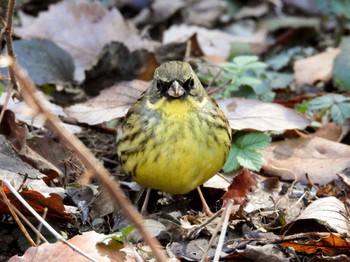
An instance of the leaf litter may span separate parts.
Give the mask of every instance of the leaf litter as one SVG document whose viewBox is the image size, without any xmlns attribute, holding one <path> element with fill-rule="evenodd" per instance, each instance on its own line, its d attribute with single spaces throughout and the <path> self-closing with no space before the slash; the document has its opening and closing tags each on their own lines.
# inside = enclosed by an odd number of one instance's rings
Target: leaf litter
<svg viewBox="0 0 350 262">
<path fill-rule="evenodd" d="M 204 257 L 238 260 L 249 259 L 257 261 L 270 260 L 283 261 L 301 259 L 348 259 L 349 235 L 348 207 L 344 205 L 347 199 L 342 190 L 349 191 L 348 172 L 349 165 L 348 110 L 347 98 L 342 98 L 342 108 L 325 112 L 324 100 L 320 97 L 322 108 L 303 111 L 303 106 L 311 108 L 314 103 L 307 100 L 322 93 L 340 92 L 343 97 L 349 96 L 339 89 L 347 90 L 347 79 L 342 70 L 347 66 L 338 54 L 340 49 L 327 50 L 323 47 L 337 47 L 326 40 L 328 35 L 320 29 L 321 20 L 316 16 L 308 19 L 297 17 L 293 12 L 286 17 L 278 17 L 272 12 L 271 3 L 253 7 L 243 4 L 228 7 L 220 1 L 208 0 L 189 4 L 185 1 L 175 1 L 169 6 L 162 1 L 153 1 L 149 6 L 139 9 L 130 4 L 120 9 L 106 8 L 99 2 L 89 3 L 85 1 L 65 2 L 50 5 L 48 10 L 29 20 L 22 12 L 20 18 L 22 25 L 15 29 L 16 35 L 23 41 L 39 38 L 68 52 L 74 63 L 75 71 L 70 62 L 66 65 L 70 75 L 61 74 L 57 63 L 38 61 L 35 53 L 28 61 L 28 75 L 42 88 L 47 83 L 59 86 L 61 81 L 72 82 L 72 87 L 84 91 L 88 97 L 85 101 L 67 106 L 63 109 L 55 104 L 55 98 L 51 96 L 52 108 L 57 107 L 55 114 L 73 125 L 79 137 L 113 173 L 131 199 L 137 198 L 139 190 L 116 164 L 114 120 L 123 117 L 130 106 L 148 86 L 155 68 L 168 59 L 188 59 L 195 66 L 200 64 L 199 59 L 203 58 L 212 66 L 242 54 L 255 54 L 275 58 L 269 68 L 276 76 L 289 76 L 278 84 L 272 85 L 280 104 L 270 103 L 245 98 L 229 97 L 218 102 L 239 137 L 248 132 L 253 152 L 261 155 L 262 166 L 249 166 L 247 161 L 256 158 L 250 153 L 238 158 L 238 169 L 221 176 L 216 176 L 205 184 L 204 191 L 213 210 L 218 211 L 217 217 L 207 218 L 201 214 L 197 195 L 193 192 L 185 196 L 172 196 L 152 192 L 147 226 L 167 249 L 169 256 L 198 261 Z M 21 102 L 15 104 L 11 101 L 9 107 L 18 120 L 27 124 L 29 132 L 6 116 L 1 125 L 9 124 L 11 132 L 4 132 L 0 137 L 0 177 L 11 181 L 31 202 L 41 214 L 44 207 L 49 207 L 48 217 L 56 226 L 58 218 L 75 219 L 63 227 L 72 237 L 75 231 L 87 231 L 82 235 L 71 238 L 85 251 L 99 261 L 150 259 L 150 251 L 122 213 L 103 188 L 83 187 L 79 179 L 86 171 L 77 157 L 71 154 L 69 149 L 47 131 L 44 117 L 38 124 L 28 112 L 34 110 Z M 21 261 L 28 258 L 47 262 L 47 254 L 60 259 L 70 258 L 79 261 L 82 257 L 63 244 L 55 243 L 29 248 L 23 257 L 13 256 L 10 261 Z M 313 33 L 299 40 L 308 41 L 315 33 L 324 35 L 324 42 L 313 46 L 316 55 L 296 61 L 278 56 L 281 50 L 293 53 L 288 44 L 300 38 L 294 36 L 307 30 Z M 215 237 L 225 215 L 225 207 L 234 198 L 223 245 L 219 244 L 220 236 Z M 253 132 L 262 132 L 273 141 L 267 148 L 255 146 Z M 35 63 L 53 68 L 51 75 L 35 67 Z M 301 97 L 298 112 L 293 109 L 297 96 Z M 106 234 L 117 231 L 115 235 L 108 237 L 93 231 Z M 58 214 L 52 211 L 51 205 L 60 208 Z M 24 53 L 16 52 L 20 59 L 25 59 Z M 242 165 L 256 171 L 241 170 Z M 11 202 L 18 207 L 15 199 L 9 195 Z M 283 103 L 293 105 L 291 109 L 284 107 Z M 69 61 L 58 55 L 57 60 Z M 77 83 L 72 81 L 73 70 Z M 55 52 L 48 48 L 48 56 Z M 311 91 L 317 95 L 311 96 L 306 91 Z M 50 198 L 48 193 L 59 193 Z M 9 240 L 8 245 L 14 245 L 14 240 Z M 292 5 L 285 0 L 282 5 Z M 74 205 L 79 211 L 71 211 Z M 217 88 L 209 86 L 208 91 Z M 8 213 L 2 212 L 8 220 Z"/>
</svg>

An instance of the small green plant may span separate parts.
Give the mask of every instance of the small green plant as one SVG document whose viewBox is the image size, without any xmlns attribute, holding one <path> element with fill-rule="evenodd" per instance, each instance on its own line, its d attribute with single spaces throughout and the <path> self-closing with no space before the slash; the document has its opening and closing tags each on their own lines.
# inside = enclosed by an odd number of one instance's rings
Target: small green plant
<svg viewBox="0 0 350 262">
<path fill-rule="evenodd" d="M 214 84 L 217 86 L 225 86 L 221 91 L 213 95 L 216 99 L 232 97 L 233 96 L 259 99 L 265 101 L 272 101 L 274 97 L 274 93 L 271 90 L 270 81 L 266 72 L 267 64 L 259 61 L 257 56 L 238 56 L 233 59 L 232 62 L 222 64 L 220 73 L 218 77 L 214 77 L 213 74 L 203 75 L 199 75 L 201 79 L 204 83 L 210 83 L 209 79 L 214 79 Z"/>
<path fill-rule="evenodd" d="M 263 158 L 261 154 L 256 151 L 261 150 L 267 147 L 271 143 L 271 138 L 268 134 L 255 132 L 243 133 L 245 132 L 238 132 L 233 135 L 233 141 L 229 156 L 223 168 L 224 172 L 229 172 L 237 170 L 243 167 L 255 171 L 259 171 L 263 163 Z"/>
<path fill-rule="evenodd" d="M 130 245 L 130 243 L 128 239 L 131 233 L 134 229 L 134 227 L 130 225 L 123 230 L 124 231 L 114 233 L 109 235 L 104 236 L 104 237 L 96 242 L 99 244 L 104 244 L 108 246 L 112 249 L 115 250 L 119 250 L 123 248 L 124 246 L 129 245 Z"/>
<path fill-rule="evenodd" d="M 350 118 L 350 97 L 346 97 L 342 95 L 337 94 L 333 95 L 328 95 L 315 98 L 309 101 L 304 102 L 297 107 L 298 111 L 304 113 L 312 115 L 313 114 L 317 114 L 322 117 L 326 119 L 327 121 L 331 120 L 335 122 L 335 123 L 339 125 L 343 124 L 346 119 Z"/>
</svg>

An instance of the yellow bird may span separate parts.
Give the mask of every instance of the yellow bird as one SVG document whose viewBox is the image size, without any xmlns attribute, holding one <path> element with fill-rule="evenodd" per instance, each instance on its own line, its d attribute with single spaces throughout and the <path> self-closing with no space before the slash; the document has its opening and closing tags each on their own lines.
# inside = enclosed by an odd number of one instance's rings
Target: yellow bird
<svg viewBox="0 0 350 262">
<path fill-rule="evenodd" d="M 185 194 L 198 187 L 220 171 L 228 156 L 231 144 L 231 129 L 227 119 L 213 98 L 209 97 L 188 62 L 172 61 L 163 64 L 156 69 L 151 85 L 131 107 L 117 131 L 117 155 L 125 172 L 131 175 L 132 179 L 141 185 L 173 194 Z"/>
</svg>

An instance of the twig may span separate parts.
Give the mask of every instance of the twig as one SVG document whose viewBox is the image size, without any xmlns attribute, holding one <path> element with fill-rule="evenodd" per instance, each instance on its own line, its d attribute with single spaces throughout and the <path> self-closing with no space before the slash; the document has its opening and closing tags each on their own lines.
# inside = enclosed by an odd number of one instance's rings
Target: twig
<svg viewBox="0 0 350 262">
<path fill-rule="evenodd" d="M 96 260 L 89 255 L 84 253 L 84 252 L 77 247 L 73 245 L 67 241 L 57 232 L 34 210 L 23 198 L 13 187 L 7 180 L 2 181 L 15 196 L 31 213 L 34 216 L 56 237 L 56 239 L 63 242 L 82 255 L 91 261 L 97 262 L 97 260 Z"/>
<path fill-rule="evenodd" d="M 16 213 L 29 227 L 41 240 L 42 242 L 47 243 L 49 243 L 48 242 L 44 236 L 39 232 L 25 216 L 11 203 L 9 203 L 11 207 Z M 0 201 L 4 202 L 3 200 Z"/>
<path fill-rule="evenodd" d="M 40 98 L 36 95 L 37 91 L 35 85 L 28 77 L 24 71 L 16 64 L 12 62 L 10 66 L 13 70 L 22 88 L 22 93 L 25 100 L 31 107 L 37 109 L 38 113 L 43 113 L 46 117 L 46 124 L 64 141 L 73 149 L 78 157 L 87 168 L 87 170 L 98 176 L 101 181 L 116 201 L 124 210 L 132 222 L 142 235 L 145 241 L 151 248 L 157 261 L 167 261 L 167 257 L 164 251 L 160 247 L 160 243 L 155 238 L 151 236 L 147 229 L 143 225 L 143 219 L 136 209 L 120 188 L 118 183 L 112 180 L 110 174 L 84 145 L 81 141 L 76 138 L 72 133 L 65 129 L 58 117 L 51 112 L 43 103 L 43 98 Z"/>
<path fill-rule="evenodd" d="M 207 93 L 210 95 L 217 92 L 221 90 L 231 83 L 233 81 L 230 79 L 228 80 L 224 83 L 224 84 L 209 91 Z"/>
<path fill-rule="evenodd" d="M 188 232 L 187 237 L 187 238 L 192 239 L 196 232 L 197 232 L 201 229 L 203 228 L 210 223 L 222 213 L 224 209 L 220 209 L 219 211 L 214 214 L 208 219 L 199 225 L 193 228 Z"/>
<path fill-rule="evenodd" d="M 225 237 L 228 225 L 228 221 L 232 211 L 233 203 L 234 203 L 232 199 L 230 199 L 226 207 L 225 208 L 224 217 L 224 221 L 223 221 L 221 233 L 219 239 L 216 250 L 215 254 L 214 259 L 213 261 L 215 262 L 219 261 L 222 249 L 224 242 Z"/>
<path fill-rule="evenodd" d="M 4 25 L 4 29 L 1 30 L 1 35 L 0 40 L 2 41 L 4 37 L 5 37 L 7 49 L 7 53 L 15 62 L 15 56 L 13 48 L 12 35 L 12 24 L 14 9 L 15 4 L 15 0 L 9 0 L 8 4 L 6 21 L 5 22 L 2 18 L 1 21 Z M 11 95 L 12 89 L 18 90 L 18 88 L 15 76 L 12 68 L 8 67 L 8 75 L 9 73 L 11 83 L 7 89 L 7 95 L 0 114 L 0 123 L 2 122 L 3 116 Z"/>
<path fill-rule="evenodd" d="M 22 232 L 32 247 L 36 247 L 36 245 L 26 229 L 21 221 L 18 217 L 15 211 L 12 209 L 11 204 L 5 193 L 3 189 L 3 185 L 1 181 L 0 182 L 0 193 L 4 201 L 12 215 L 13 219 L 14 218 Z"/>
</svg>

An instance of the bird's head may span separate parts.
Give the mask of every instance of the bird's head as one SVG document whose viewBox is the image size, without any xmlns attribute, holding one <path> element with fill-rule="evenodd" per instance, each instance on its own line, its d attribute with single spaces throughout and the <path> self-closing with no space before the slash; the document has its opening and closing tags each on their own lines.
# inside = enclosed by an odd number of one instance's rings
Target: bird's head
<svg viewBox="0 0 350 262">
<path fill-rule="evenodd" d="M 204 96 L 204 91 L 203 87 L 198 78 L 191 67 L 189 63 L 185 62 L 176 61 L 172 61 L 163 64 L 156 69 L 151 87 L 150 86 L 150 91 L 152 102 L 156 102 L 158 99 L 165 98 L 169 100 L 180 99 L 185 99 L 191 97 L 197 100 L 201 101 Z"/>
</svg>

